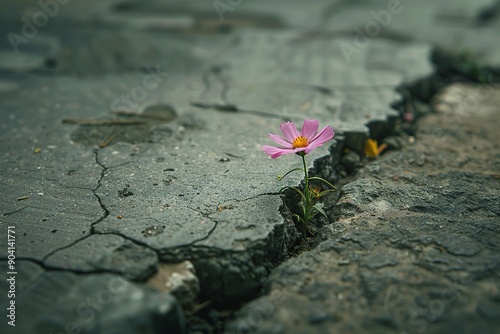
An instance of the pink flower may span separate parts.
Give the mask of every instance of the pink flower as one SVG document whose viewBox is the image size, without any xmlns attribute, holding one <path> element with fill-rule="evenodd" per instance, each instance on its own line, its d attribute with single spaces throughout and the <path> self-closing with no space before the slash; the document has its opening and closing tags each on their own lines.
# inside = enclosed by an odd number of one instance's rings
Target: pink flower
<svg viewBox="0 0 500 334">
<path fill-rule="evenodd" d="M 331 126 L 327 126 L 318 133 L 319 121 L 317 120 L 307 120 L 306 118 L 300 133 L 297 130 L 293 122 L 287 122 L 280 125 L 284 138 L 278 135 L 273 134 L 269 134 L 269 137 L 282 147 L 275 147 L 268 145 L 263 146 L 263 151 L 273 159 L 285 154 L 289 154 L 303 152 L 307 154 L 324 143 L 330 140 L 334 137 L 335 133 Z"/>
</svg>

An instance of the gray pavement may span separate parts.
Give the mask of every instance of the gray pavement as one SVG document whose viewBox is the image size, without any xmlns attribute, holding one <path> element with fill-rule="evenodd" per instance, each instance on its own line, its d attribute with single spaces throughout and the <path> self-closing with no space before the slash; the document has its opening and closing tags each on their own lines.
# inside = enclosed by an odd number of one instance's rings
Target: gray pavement
<svg viewBox="0 0 500 334">
<path fill-rule="evenodd" d="M 345 177 L 337 163 L 346 149 L 363 157 L 366 138 L 383 138 L 396 131 L 400 114 L 394 107 L 406 97 L 400 91 L 434 75 L 435 69 L 429 57 L 437 47 L 478 54 L 478 61 L 496 69 L 500 63 L 497 39 L 498 22 L 493 1 L 401 2 L 399 6 L 383 2 L 316 1 L 306 5 L 300 1 L 175 2 L 171 1 L 71 1 L 50 2 L 50 8 L 33 1 L 7 1 L 1 15 L 0 67 L 1 155 L 0 167 L 1 211 L 0 268 L 8 273 L 7 226 L 15 226 L 17 286 L 16 328 L 2 322 L 0 326 L 10 333 L 45 333 L 80 329 L 82 333 L 146 333 L 183 332 L 188 325 L 182 313 L 190 314 L 189 307 L 208 300 L 215 305 L 233 305 L 257 296 L 276 267 L 294 253 L 300 241 L 284 197 L 278 191 L 285 185 L 298 185 L 302 179 L 297 173 L 278 183 L 276 177 L 301 164 L 292 155 L 271 161 L 260 148 L 270 142 L 266 133 L 277 133 L 281 122 L 291 120 L 301 124 L 305 118 L 319 119 L 321 125 L 332 125 L 337 134 L 331 150 L 325 146 L 310 154 L 309 165 L 334 183 Z M 112 280 L 127 282 L 124 291 L 107 293 Z M 346 212 L 340 204 L 329 220 L 335 224 Z M 188 260 L 194 269 L 176 271 L 176 264 Z M 127 319 L 135 314 L 139 323 L 128 325 Z M 87 294 L 99 302 L 85 302 Z M 486 8 L 493 18 L 483 19 Z M 53 291 L 51 299 L 40 291 Z M 112 329 L 115 322 L 125 326 Z M 9 289 L 4 281 L 2 291 Z"/>
<path fill-rule="evenodd" d="M 498 150 L 499 136 L 496 127 L 500 117 L 498 110 L 500 88 L 469 85 L 454 85 L 448 87 L 435 101 L 439 113 L 428 116 L 420 122 L 416 143 L 397 152 L 389 153 L 359 170 L 354 181 L 344 186 L 339 199 L 330 211 L 332 223 L 317 232 L 314 249 L 287 261 L 274 270 L 267 281 L 264 295 L 245 306 L 228 326 L 229 333 L 498 333 L 500 321 L 500 244 L 499 240 L 500 164 Z M 469 102 L 473 100 L 477 102 L 475 109 Z"/>
</svg>

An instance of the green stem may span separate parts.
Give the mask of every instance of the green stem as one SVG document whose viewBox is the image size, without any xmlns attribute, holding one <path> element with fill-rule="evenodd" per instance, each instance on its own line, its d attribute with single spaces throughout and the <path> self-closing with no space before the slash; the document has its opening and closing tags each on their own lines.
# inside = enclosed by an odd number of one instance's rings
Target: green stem
<svg viewBox="0 0 500 334">
<path fill-rule="evenodd" d="M 301 156 L 302 158 L 304 170 L 305 178 L 305 188 L 304 193 L 305 197 L 304 210 L 304 235 L 307 229 L 307 224 L 309 219 L 310 199 L 309 180 L 307 167 L 305 159 L 305 154 L 302 152 Z"/>
</svg>

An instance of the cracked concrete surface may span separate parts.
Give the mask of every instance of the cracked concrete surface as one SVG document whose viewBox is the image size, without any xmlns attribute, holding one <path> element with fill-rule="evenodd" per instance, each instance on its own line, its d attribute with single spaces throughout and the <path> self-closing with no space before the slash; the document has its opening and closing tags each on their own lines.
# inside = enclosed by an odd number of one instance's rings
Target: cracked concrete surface
<svg viewBox="0 0 500 334">
<path fill-rule="evenodd" d="M 7 39 L 0 43 L 0 109 L 4 117 L 0 125 L 1 232 L 5 235 L 6 226 L 16 225 L 16 255 L 34 286 L 50 276 L 76 283 L 76 289 L 51 287 L 62 291 L 50 307 L 55 312 L 66 299 L 78 306 L 72 294 L 84 293 L 93 284 L 119 275 L 132 282 L 129 288 L 147 297 L 150 293 L 143 283 L 164 266 L 190 260 L 200 284 L 200 299 L 223 303 L 238 302 L 255 296 L 275 266 L 284 260 L 298 238 L 278 189 L 301 182 L 298 174 L 278 183 L 276 177 L 300 164 L 293 156 L 270 161 L 261 150 L 269 132 L 276 133 L 284 119 L 300 123 L 306 118 L 317 118 L 322 125 L 331 124 L 337 133 L 337 144 L 363 155 L 365 138 L 386 136 L 395 129 L 400 115 L 393 107 L 404 98 L 397 88 L 412 84 L 434 73 L 430 58 L 434 45 L 473 49 L 491 66 L 500 63 L 494 37 L 496 19 L 477 27 L 470 24 L 459 29 L 458 18 L 471 24 L 491 2 L 403 3 L 404 11 L 392 17 L 390 24 L 347 60 L 339 45 L 353 42 L 353 27 L 371 21 L 370 11 L 386 9 L 387 3 L 362 1 L 355 6 L 345 1 L 319 1 L 306 9 L 299 1 L 246 1 L 220 19 L 210 2 L 172 2 L 73 1 L 69 3 L 15 55 Z M 147 113 L 168 109 L 172 117 L 138 126 L 62 124 L 65 119 L 137 119 L 110 113 L 116 110 Z M 1 22 L 2 32 L 20 32 L 20 16 L 40 9 L 35 5 L 9 1 Z M 309 164 L 336 181 L 340 178 L 330 161 L 338 161 L 340 152 L 323 147 L 310 155 Z M 170 324 L 182 331 L 184 319 L 176 316 L 177 302 L 167 296 Z M 26 299 L 37 296 L 40 290 L 26 286 Z M 19 313 L 39 310 L 35 302 Z M 79 324 L 89 331 L 101 323 Z M 64 325 L 69 321 L 63 311 L 58 321 Z M 0 249 L 6 249 L 6 238 L 0 239 Z M 40 325 L 35 318 L 26 328 Z M 386 202 L 371 202 L 371 206 L 383 206 Z M 120 307 L 114 301 L 106 310 Z M 383 261 L 367 265 L 391 265 Z M 150 333 L 159 331 L 152 323 Z M 4 266 L 6 254 L 0 254 Z"/>
<path fill-rule="evenodd" d="M 355 180 L 342 188 L 340 198 L 330 213 L 333 223 L 318 231 L 313 249 L 285 262 L 273 271 L 266 283 L 265 294 L 244 306 L 227 328 L 227 333 L 328 333 L 335 332 L 360 333 L 497 333 L 500 322 L 500 305 L 499 214 L 499 137 L 496 128 L 499 119 L 498 88 L 457 84 L 448 87 L 435 98 L 436 106 L 440 113 L 430 115 L 419 122 L 418 140 L 401 151 L 387 154 L 359 170 Z M 465 99 L 477 99 L 475 107 L 465 103 Z"/>
<path fill-rule="evenodd" d="M 83 333 L 99 332 L 114 333 L 132 332 L 137 333 L 144 331 L 152 333 L 158 333 L 163 331 L 183 332 L 185 328 L 182 311 L 176 300 L 169 294 L 155 290 L 137 286 L 120 276 L 108 273 L 94 274 L 82 276 L 66 271 L 45 271 L 31 262 L 22 260 L 17 263 L 19 273 L 17 282 L 18 292 L 16 298 L 18 319 L 15 327 L 7 327 L 2 323 L 2 331 L 8 333 L 55 333 L 77 331 Z M 7 271 L 7 266 L 1 263 L 2 270 Z"/>
</svg>

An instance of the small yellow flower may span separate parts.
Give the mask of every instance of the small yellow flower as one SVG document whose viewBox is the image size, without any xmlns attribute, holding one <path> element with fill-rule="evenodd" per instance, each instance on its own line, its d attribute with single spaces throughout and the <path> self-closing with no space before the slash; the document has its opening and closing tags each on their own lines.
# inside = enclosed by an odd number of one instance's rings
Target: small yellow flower
<svg viewBox="0 0 500 334">
<path fill-rule="evenodd" d="M 379 146 L 377 140 L 369 138 L 366 140 L 365 147 L 365 155 L 370 158 L 377 158 L 387 147 L 388 146 L 384 143 Z"/>
<path fill-rule="evenodd" d="M 311 186 L 311 184 L 309 187 L 311 195 L 312 193 L 313 198 L 318 199 L 321 197 L 321 190 L 322 192 L 321 186 L 317 185 L 318 186 Z"/>
</svg>

